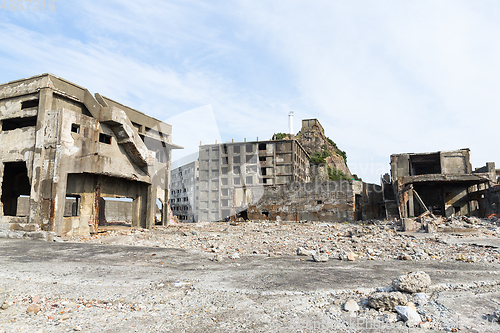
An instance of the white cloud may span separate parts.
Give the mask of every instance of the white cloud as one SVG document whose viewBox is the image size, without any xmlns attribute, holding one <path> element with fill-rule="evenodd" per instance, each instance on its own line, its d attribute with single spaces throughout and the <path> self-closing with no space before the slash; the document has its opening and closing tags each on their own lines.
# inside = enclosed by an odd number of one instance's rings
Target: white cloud
<svg viewBox="0 0 500 333">
<path fill-rule="evenodd" d="M 496 41 L 497 21 L 500 5 L 492 1 L 477 3 L 461 1 L 421 1 L 417 2 L 381 1 L 346 2 L 289 0 L 285 2 L 257 1 L 212 2 L 176 1 L 150 3 L 115 0 L 103 3 L 75 2 L 57 3 L 57 12 L 9 19 L 1 23 L 0 60 L 3 64 L 2 82 L 45 72 L 51 72 L 163 120 L 191 109 L 212 107 L 222 140 L 267 139 L 275 132 L 286 132 L 288 110 L 295 110 L 295 129 L 299 130 L 301 118 L 318 118 L 331 138 L 348 154 L 348 161 L 356 172 L 366 180 L 377 182 L 382 165 L 389 171 L 389 155 L 393 153 L 444 150 L 470 147 L 474 167 L 499 158 L 499 153 L 493 149 L 500 102 L 500 47 Z M 174 134 L 173 142 L 192 147 L 191 137 L 180 143 Z"/>
</svg>

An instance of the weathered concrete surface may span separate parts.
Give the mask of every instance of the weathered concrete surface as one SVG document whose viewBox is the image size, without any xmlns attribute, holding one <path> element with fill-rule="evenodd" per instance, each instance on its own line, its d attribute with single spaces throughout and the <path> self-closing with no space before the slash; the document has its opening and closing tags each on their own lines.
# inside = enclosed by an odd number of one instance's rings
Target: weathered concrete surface
<svg viewBox="0 0 500 333">
<path fill-rule="evenodd" d="M 457 298 L 448 292 L 439 294 L 439 290 L 448 284 L 460 286 L 480 281 L 495 285 L 500 282 L 499 265 L 454 263 L 389 261 L 385 262 L 357 261 L 349 262 L 334 260 L 318 263 L 295 256 L 275 258 L 258 255 L 244 256 L 237 261 L 229 260 L 220 263 L 208 260 L 212 255 L 177 249 L 154 248 L 28 241 L 0 239 L 0 288 L 15 296 L 39 295 L 56 300 L 76 301 L 80 299 L 133 304 L 140 303 L 143 310 L 126 314 L 123 320 L 106 322 L 109 312 L 95 308 L 88 331 L 117 332 L 135 330 L 202 332 L 207 331 L 221 332 L 238 328 L 229 324 L 243 319 L 248 331 L 263 331 L 280 332 L 301 329 L 306 332 L 315 324 L 322 323 L 317 332 L 346 331 L 312 305 L 322 299 L 335 298 L 339 293 L 357 290 L 364 295 L 377 287 L 389 286 L 393 278 L 409 271 L 423 270 L 430 275 L 438 301 L 454 310 L 449 315 L 467 317 L 469 321 L 481 321 L 476 317 L 490 312 L 499 305 L 498 292 L 468 293 L 459 293 Z M 52 327 L 53 331 L 70 328 L 78 321 L 76 314 L 59 326 Z M 420 329 L 409 329 L 400 325 L 391 328 L 391 332 L 420 332 Z M 23 318 L 16 306 L 24 306 L 20 304 L 7 309 L 12 318 Z M 0 331 L 13 325 L 10 321 L 0 319 Z M 475 313 L 462 303 L 475 304 Z M 373 330 L 358 330 L 362 332 L 378 332 Z M 113 317 L 122 318 L 116 311 Z M 453 298 L 463 304 L 455 304 Z"/>
</svg>

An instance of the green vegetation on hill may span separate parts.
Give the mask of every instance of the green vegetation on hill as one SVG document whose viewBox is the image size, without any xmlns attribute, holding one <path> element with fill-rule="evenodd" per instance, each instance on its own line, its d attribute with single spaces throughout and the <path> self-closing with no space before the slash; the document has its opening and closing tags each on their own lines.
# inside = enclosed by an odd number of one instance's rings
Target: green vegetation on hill
<svg viewBox="0 0 500 333">
<path fill-rule="evenodd" d="M 344 173 L 344 172 L 333 167 L 328 166 L 328 174 L 329 180 L 346 180 L 351 178 Z"/>
<path fill-rule="evenodd" d="M 285 138 L 288 134 L 280 132 L 278 133 L 273 134 L 272 139 L 273 140 L 281 140 Z"/>
<path fill-rule="evenodd" d="M 328 147 L 326 144 L 322 146 L 322 152 L 317 152 L 312 155 L 310 159 L 310 163 L 318 165 L 327 163 L 326 162 L 326 158 L 330 156 L 331 156 L 331 154 L 329 150 L 328 152 Z"/>
<path fill-rule="evenodd" d="M 347 155 L 345 151 L 341 150 L 337 147 L 336 143 L 328 137 L 327 136 L 327 141 L 336 149 L 338 153 L 344 160 L 347 166 Z"/>
</svg>

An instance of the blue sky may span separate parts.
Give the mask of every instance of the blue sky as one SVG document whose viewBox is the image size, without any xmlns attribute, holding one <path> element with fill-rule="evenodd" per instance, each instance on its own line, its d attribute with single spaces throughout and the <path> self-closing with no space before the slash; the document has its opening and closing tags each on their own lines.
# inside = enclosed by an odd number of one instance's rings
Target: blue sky
<svg viewBox="0 0 500 333">
<path fill-rule="evenodd" d="M 174 157 L 191 153 L 200 142 L 267 139 L 275 132 L 286 132 L 288 111 L 293 110 L 295 115 L 294 130 L 299 130 L 301 118 L 318 118 L 324 127 L 326 134 L 347 152 L 349 168 L 365 180 L 378 183 L 380 174 L 389 171 L 389 154 L 470 148 L 473 167 L 480 167 L 488 161 L 500 163 L 500 154 L 496 146 L 499 120 L 500 82 L 499 3 L 495 1 L 293 1 L 254 0 L 250 1 L 111 1 L 103 3 L 84 1 L 55 1 L 55 11 L 0 10 L 0 83 L 48 72 L 55 74 L 162 120 L 170 121 L 174 127 L 174 142 L 188 148 Z"/>
</svg>

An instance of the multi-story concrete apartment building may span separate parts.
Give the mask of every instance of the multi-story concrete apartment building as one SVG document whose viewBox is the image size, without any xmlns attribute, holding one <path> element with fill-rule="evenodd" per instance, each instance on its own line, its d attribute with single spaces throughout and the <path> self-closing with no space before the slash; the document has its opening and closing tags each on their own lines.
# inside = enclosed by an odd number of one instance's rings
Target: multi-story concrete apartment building
<svg viewBox="0 0 500 333">
<path fill-rule="evenodd" d="M 228 143 L 207 145 L 200 146 L 199 151 L 199 184 L 198 217 L 200 221 L 218 221 L 230 216 L 234 216 L 240 213 L 244 214 L 249 204 L 257 202 L 262 195 L 264 186 L 287 184 L 293 182 L 306 182 L 308 176 L 309 156 L 300 144 L 294 139 Z"/>
<path fill-rule="evenodd" d="M 194 161 L 179 167 L 172 168 L 171 175 L 171 196 L 170 203 L 172 214 L 178 218 L 179 222 L 198 222 L 198 214 L 197 207 L 198 209 L 199 171 L 199 161 Z"/>
<path fill-rule="evenodd" d="M 0 162 L 1 200 L 0 215 L 2 222 L 11 223 L 30 230 L 40 229 L 54 232 L 59 235 L 68 234 L 86 235 L 97 230 L 101 224 L 106 222 L 107 207 L 105 198 L 119 198 L 129 200 L 132 226 L 148 228 L 153 226 L 157 200 L 163 203 L 163 222 L 168 221 L 168 212 L 170 164 L 171 149 L 182 148 L 171 143 L 172 126 L 98 94 L 93 95 L 85 88 L 50 74 L 45 74 L 0 85 Z M 25 202 L 23 210 L 19 203 L 22 198 Z M 68 201 L 71 209 L 66 209 Z"/>
</svg>

